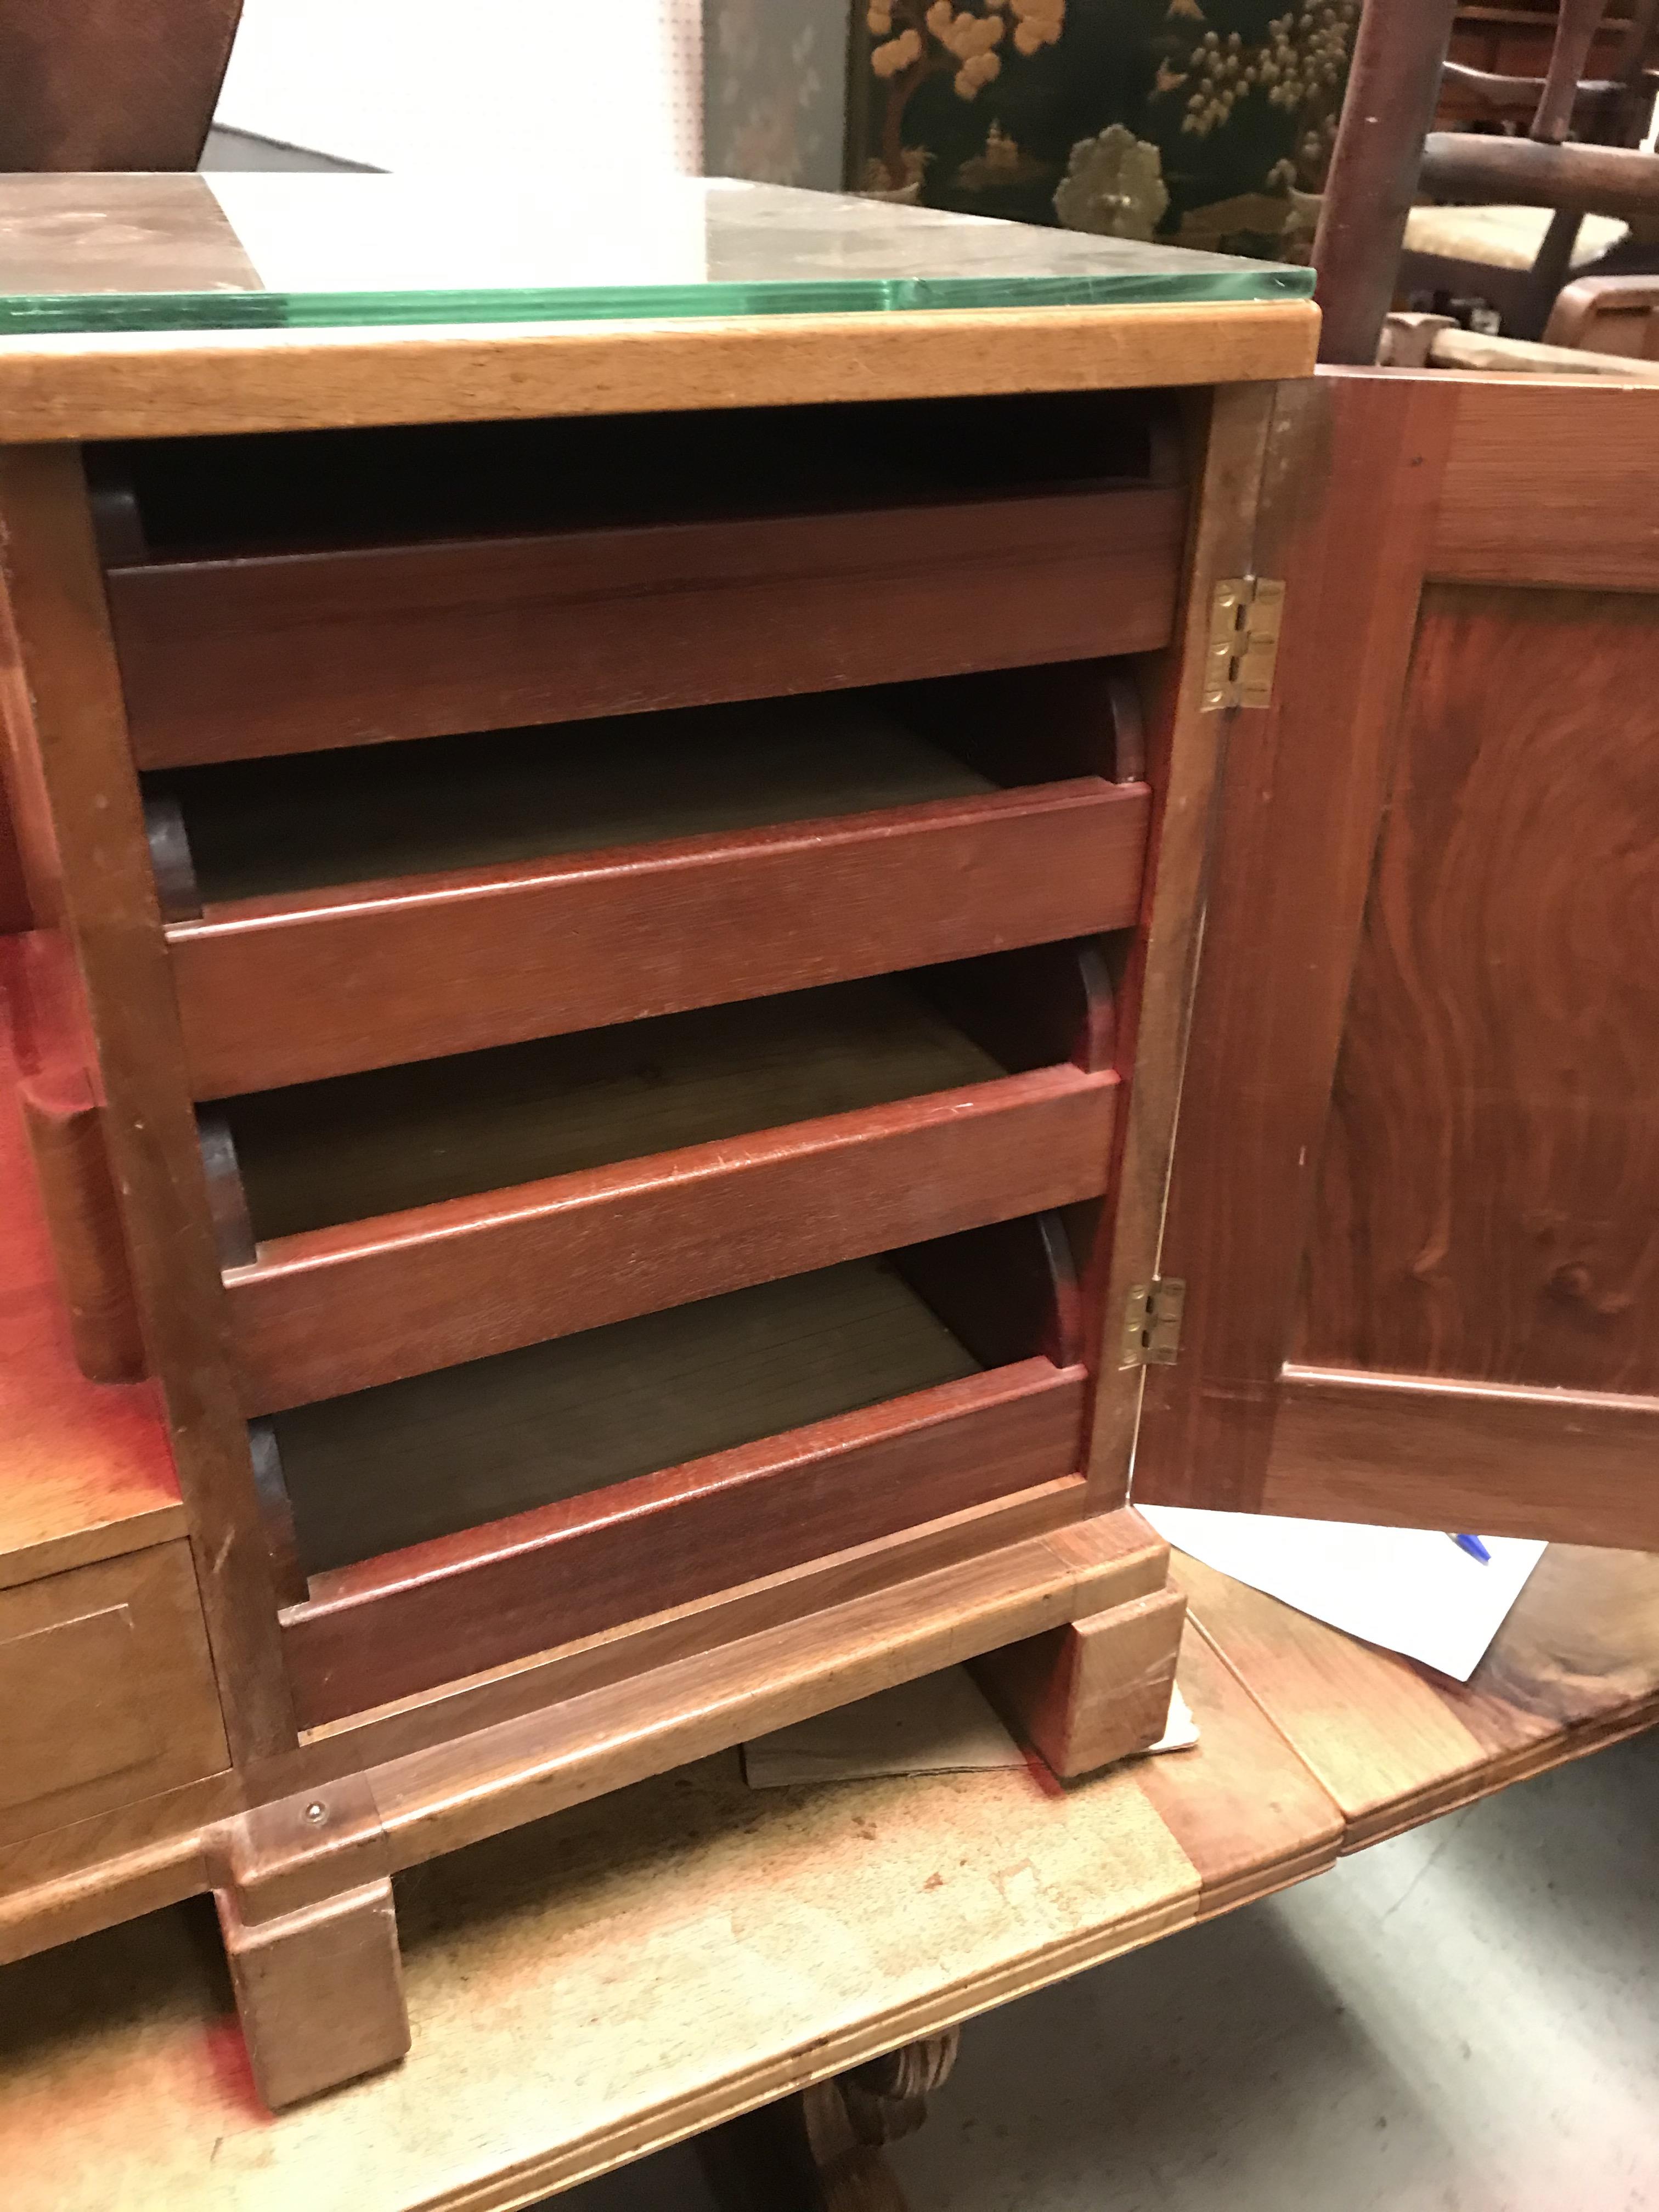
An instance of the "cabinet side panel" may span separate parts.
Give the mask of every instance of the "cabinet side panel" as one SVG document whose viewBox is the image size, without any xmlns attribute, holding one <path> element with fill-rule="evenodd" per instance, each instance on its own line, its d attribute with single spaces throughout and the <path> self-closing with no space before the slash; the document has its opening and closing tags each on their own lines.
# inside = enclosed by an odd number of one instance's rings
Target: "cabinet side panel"
<svg viewBox="0 0 1659 2212">
<path fill-rule="evenodd" d="M 41 447 L 0 451 L 0 547 L 18 672 L 9 696 L 27 698 L 30 726 L 22 734 L 51 809 L 64 915 L 76 949 L 107 1102 L 104 1124 L 150 1367 L 161 1383 L 233 1750 L 240 1757 L 280 1752 L 296 1739 L 276 1638 L 275 1589 L 255 1504 L 251 1462 L 224 1353 L 224 1304 L 179 1034 L 80 456 L 76 448 Z"/>
</svg>

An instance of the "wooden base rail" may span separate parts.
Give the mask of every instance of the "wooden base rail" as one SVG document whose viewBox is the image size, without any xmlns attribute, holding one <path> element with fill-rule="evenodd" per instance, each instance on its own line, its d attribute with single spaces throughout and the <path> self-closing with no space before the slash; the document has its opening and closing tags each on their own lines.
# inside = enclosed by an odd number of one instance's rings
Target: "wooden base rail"
<svg viewBox="0 0 1659 2212">
<path fill-rule="evenodd" d="M 320 1946 L 373 1947 L 373 1967 L 352 1983 L 356 2002 L 327 2009 L 320 2044 L 337 2055 L 332 2076 L 396 2061 L 408 2040 L 399 2007 L 396 1934 L 382 1886 L 392 1871 L 804 1717 L 825 1707 L 1009 1644 L 1023 1647 L 1009 1686 L 1011 1717 L 1023 1729 L 1027 1705 L 1049 1720 L 1066 1698 L 1052 1685 L 1079 1679 L 1065 1625 L 1079 1620 L 1099 1639 L 1116 1617 L 1158 1622 L 1160 1700 L 1133 1697 L 1114 1708 L 1104 1677 L 1073 1705 L 1070 1731 L 1051 1731 L 1048 1742 L 1069 1767 L 1085 1737 L 1108 1759 L 1145 1748 L 1162 1729 L 1185 1607 L 1178 1594 L 1164 1594 L 1168 1554 L 1128 1512 L 1105 1517 L 706 1654 L 701 1659 L 588 1694 L 557 1709 L 376 1768 L 345 1787 L 261 1809 L 253 1849 L 240 1837 L 217 1846 L 221 1867 L 240 1843 L 240 1880 L 220 1877 L 220 1907 L 234 1946 L 251 1917 L 276 1937 L 264 1947 L 262 1985 L 238 1974 L 258 2085 L 269 2103 L 283 2103 L 322 2086 L 312 2042 L 309 1962 Z"/>
<path fill-rule="evenodd" d="M 171 923 L 167 933 L 193 1096 L 210 1099 L 428 1057 L 1132 927 L 1138 916 L 1150 811 L 1147 787 L 1088 778 L 730 836 L 712 835 L 510 868 L 355 884 L 330 894 L 294 893 L 209 908 L 203 921 Z"/>
</svg>

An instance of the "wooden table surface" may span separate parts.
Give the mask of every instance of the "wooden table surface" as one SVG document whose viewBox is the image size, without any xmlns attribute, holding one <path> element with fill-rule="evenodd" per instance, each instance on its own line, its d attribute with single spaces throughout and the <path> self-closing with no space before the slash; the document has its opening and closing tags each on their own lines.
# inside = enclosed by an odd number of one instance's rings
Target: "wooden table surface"
<svg viewBox="0 0 1659 2212">
<path fill-rule="evenodd" d="M 1659 1555 L 1558 1545 L 1549 1547 L 1468 1685 L 1461 1685 L 1396 1655 L 1365 1645 L 1177 1553 L 1173 1571 L 1206 1634 L 1341 1808 L 1347 1828 L 1344 1849 L 1354 1850 L 1659 1722 Z"/>
<path fill-rule="evenodd" d="M 8 2212 L 178 2212 L 234 2204 L 237 2212 L 471 2212 L 521 2205 L 889 2048 L 1322 1869 L 1339 1853 L 1659 1717 L 1659 1559 L 1559 1548 L 1548 1554 L 1473 1685 L 1461 1691 L 1182 1560 L 1200 1628 L 1188 1627 L 1181 1681 L 1204 1733 L 1196 1751 L 1133 1762 L 1063 1792 L 1020 1771 L 748 1791 L 733 1754 L 701 1763 L 473 1847 L 398 1878 L 415 2048 L 404 2067 L 270 2119 L 253 2100 L 210 1909 L 182 1905 L 0 1972 L 0 2156 Z"/>
<path fill-rule="evenodd" d="M 1204 1735 L 1195 1751 L 1133 1763 L 1062 1792 L 1022 1770 L 750 1792 L 733 1753 L 685 1768 L 418 1869 L 398 1881 L 414 2051 L 404 2067 L 270 2119 L 253 2100 L 210 1907 L 178 1906 L 0 1972 L 0 2165 L 8 2212 L 173 2212 L 234 2204 L 237 2212 L 406 2212 L 406 2207 L 514 2207 L 920 2035 L 1329 1864 L 1342 1838 L 1336 1808 L 1213 1653 L 1189 1631 L 1181 1678 Z"/>
</svg>

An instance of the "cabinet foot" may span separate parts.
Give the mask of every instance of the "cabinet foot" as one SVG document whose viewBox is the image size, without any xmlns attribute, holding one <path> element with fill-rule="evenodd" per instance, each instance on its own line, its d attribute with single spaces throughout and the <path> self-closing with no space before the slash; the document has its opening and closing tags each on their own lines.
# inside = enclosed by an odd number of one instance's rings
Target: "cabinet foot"
<svg viewBox="0 0 1659 2212">
<path fill-rule="evenodd" d="M 266 2105 L 276 2110 L 397 2062 L 407 2052 L 410 2040 L 391 1881 L 380 1864 L 384 1838 L 367 1788 L 357 1779 L 262 1808 L 228 1825 L 221 1840 L 221 1878 L 215 1887 L 216 1901 L 256 2087 Z"/>
<path fill-rule="evenodd" d="M 1072 1779 L 1150 1747 L 1164 1734 L 1187 1604 L 1182 1592 L 1167 1588 L 989 1653 L 970 1663 L 970 1671 L 1007 1726 L 1062 1779 Z"/>
</svg>

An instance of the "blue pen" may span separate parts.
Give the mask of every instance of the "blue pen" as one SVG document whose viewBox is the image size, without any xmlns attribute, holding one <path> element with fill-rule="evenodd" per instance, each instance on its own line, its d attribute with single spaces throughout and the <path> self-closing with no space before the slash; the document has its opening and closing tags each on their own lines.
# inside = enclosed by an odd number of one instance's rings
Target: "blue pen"
<svg viewBox="0 0 1659 2212">
<path fill-rule="evenodd" d="M 1476 1560 L 1483 1564 L 1490 1564 L 1491 1553 L 1479 1536 L 1465 1533 L 1451 1534 L 1451 1540 Z"/>
</svg>

